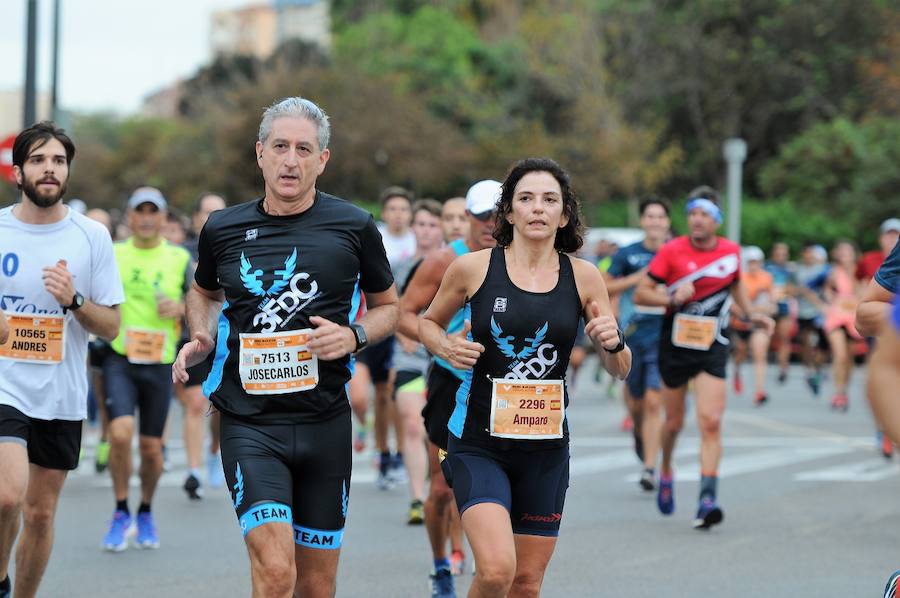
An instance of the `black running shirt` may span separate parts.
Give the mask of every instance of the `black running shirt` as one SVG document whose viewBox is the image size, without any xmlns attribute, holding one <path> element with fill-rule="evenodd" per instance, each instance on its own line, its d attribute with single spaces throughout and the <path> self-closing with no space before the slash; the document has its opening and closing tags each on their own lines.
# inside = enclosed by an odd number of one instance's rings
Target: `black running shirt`
<svg viewBox="0 0 900 598">
<path fill-rule="evenodd" d="M 351 376 L 350 356 L 332 361 L 318 360 L 318 384 L 298 392 L 247 393 L 240 371 L 260 358 L 244 350 L 242 363 L 241 333 L 265 333 L 270 335 L 311 328 L 309 317 L 319 316 L 344 326 L 359 309 L 360 292 L 379 293 L 388 290 L 394 282 L 381 238 L 371 214 L 339 198 L 317 191 L 312 207 L 302 213 L 288 216 L 275 216 L 264 213 L 262 198 L 212 213 L 200 236 L 196 283 L 206 290 L 224 289 L 225 301 L 219 320 L 214 363 L 203 390 L 217 408 L 233 416 L 250 421 L 303 423 L 327 420 L 350 409 L 345 387 Z M 258 366 L 252 374 L 244 374 L 247 387 L 265 385 L 269 376 L 288 376 L 292 366 L 278 363 L 282 355 L 273 355 L 277 360 L 261 375 Z M 284 356 L 302 355 L 302 350 Z"/>
<path fill-rule="evenodd" d="M 570 355 L 578 331 L 582 308 L 570 257 L 559 253 L 559 272 L 557 285 L 549 292 L 532 292 L 520 289 L 509 279 L 504 248 L 492 248 L 487 274 L 483 284 L 466 303 L 465 316 L 471 323 L 470 339 L 483 345 L 486 349 L 478 358 L 473 369 L 467 370 L 456 396 L 456 405 L 448 425 L 449 431 L 459 439 L 497 450 L 515 448 L 534 450 L 558 447 L 568 442 L 568 420 L 563 420 L 563 439 L 515 440 L 494 437 L 488 432 L 491 410 L 492 379 L 506 379 L 512 382 L 528 380 L 565 380 Z M 568 406 L 568 394 L 564 384 L 564 403 Z"/>
</svg>

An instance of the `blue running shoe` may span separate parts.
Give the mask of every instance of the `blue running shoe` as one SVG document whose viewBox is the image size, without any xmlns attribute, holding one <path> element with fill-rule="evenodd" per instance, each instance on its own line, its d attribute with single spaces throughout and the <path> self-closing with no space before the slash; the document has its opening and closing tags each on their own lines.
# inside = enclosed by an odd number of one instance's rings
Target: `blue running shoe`
<svg viewBox="0 0 900 598">
<path fill-rule="evenodd" d="M 149 549 L 154 549 L 159 548 L 159 541 L 155 525 L 153 520 L 152 513 L 147 512 L 137 514 L 137 534 L 136 543 L 140 548 Z"/>
<path fill-rule="evenodd" d="M 674 497 L 673 478 L 660 476 L 659 481 L 659 486 L 657 496 L 657 504 L 660 511 L 663 515 L 671 515 L 674 511 L 675 508 Z"/>
<path fill-rule="evenodd" d="M 111 521 L 109 530 L 103 540 L 103 549 L 112 552 L 119 552 L 124 551 L 127 547 L 127 538 L 132 533 L 133 519 L 129 514 L 123 511 L 116 510 Z"/>
<path fill-rule="evenodd" d="M 447 568 L 442 568 L 437 570 L 431 577 L 432 593 L 432 598 L 456 598 L 455 588 L 453 576 L 451 570 Z"/>
<path fill-rule="evenodd" d="M 700 503 L 696 517 L 693 522 L 694 529 L 707 529 L 722 522 L 724 518 L 724 514 L 722 510 L 713 499 L 705 498 Z"/>
<path fill-rule="evenodd" d="M 891 575 L 885 587 L 883 598 L 900 598 L 900 569 Z"/>
</svg>

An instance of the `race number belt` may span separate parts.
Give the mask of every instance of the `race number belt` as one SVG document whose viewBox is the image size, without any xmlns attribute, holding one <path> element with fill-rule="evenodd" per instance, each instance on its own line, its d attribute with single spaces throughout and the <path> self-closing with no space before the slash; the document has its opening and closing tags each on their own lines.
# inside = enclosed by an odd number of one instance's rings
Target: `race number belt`
<svg viewBox="0 0 900 598">
<path fill-rule="evenodd" d="M 673 345 L 677 347 L 699 350 L 708 350 L 714 342 L 718 333 L 718 317 L 700 316 L 677 313 L 674 319 L 671 340 Z"/>
<path fill-rule="evenodd" d="M 312 329 L 269 333 L 240 333 L 239 372 L 243 388 L 249 394 L 267 395 L 288 393 L 311 390 L 316 387 L 319 380 L 317 357 L 311 354 L 307 347 Z"/>
<path fill-rule="evenodd" d="M 564 389 L 562 380 L 531 381 L 499 379 L 492 379 L 492 387 L 490 424 L 489 432 L 493 437 L 531 440 L 563 438 L 564 407 Z"/>
<path fill-rule="evenodd" d="M 167 338 L 167 332 L 148 329 L 132 328 L 127 328 L 125 332 L 125 347 L 127 360 L 133 364 L 158 364 L 162 363 L 164 350 Z"/>
<path fill-rule="evenodd" d="M 7 315 L 7 322 L 9 326 L 9 336 L 6 343 L 0 345 L 0 357 L 15 361 L 48 364 L 59 364 L 64 358 L 65 316 L 43 316 Z"/>
</svg>

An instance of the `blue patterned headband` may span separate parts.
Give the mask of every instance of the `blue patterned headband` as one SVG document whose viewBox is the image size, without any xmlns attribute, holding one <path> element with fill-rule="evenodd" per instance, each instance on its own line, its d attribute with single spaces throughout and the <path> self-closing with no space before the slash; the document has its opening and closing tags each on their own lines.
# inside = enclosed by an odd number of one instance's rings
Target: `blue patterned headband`
<svg viewBox="0 0 900 598">
<path fill-rule="evenodd" d="M 687 207 L 687 212 L 688 214 L 693 210 L 698 208 L 701 209 L 709 215 L 720 225 L 722 221 L 722 213 L 719 207 L 715 203 L 708 199 L 704 198 L 697 198 L 699 199 L 694 199 L 688 202 Z"/>
</svg>

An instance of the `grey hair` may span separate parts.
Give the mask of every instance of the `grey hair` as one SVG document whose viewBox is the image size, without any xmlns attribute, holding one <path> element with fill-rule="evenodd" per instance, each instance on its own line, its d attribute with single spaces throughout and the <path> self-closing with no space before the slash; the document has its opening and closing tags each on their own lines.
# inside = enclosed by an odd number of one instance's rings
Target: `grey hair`
<svg viewBox="0 0 900 598">
<path fill-rule="evenodd" d="M 284 98 L 270 105 L 263 113 L 258 135 L 259 142 L 264 144 L 270 135 L 273 121 L 278 118 L 285 117 L 293 117 L 304 118 L 314 123 L 317 127 L 319 148 L 320 151 L 326 149 L 330 140 L 330 125 L 328 116 L 320 107 L 313 102 L 299 96 Z"/>
</svg>

